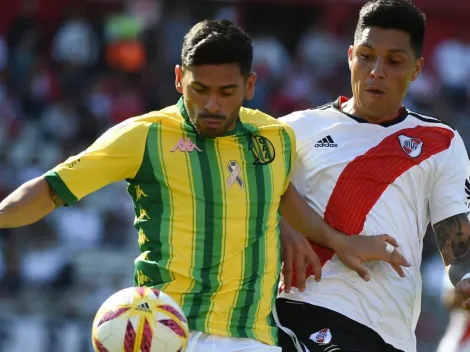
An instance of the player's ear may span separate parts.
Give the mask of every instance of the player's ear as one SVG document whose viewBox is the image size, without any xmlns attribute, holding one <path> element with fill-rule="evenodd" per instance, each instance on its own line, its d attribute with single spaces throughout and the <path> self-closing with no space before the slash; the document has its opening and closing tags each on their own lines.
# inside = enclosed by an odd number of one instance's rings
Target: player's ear
<svg viewBox="0 0 470 352">
<path fill-rule="evenodd" d="M 257 77 L 256 73 L 253 72 L 249 74 L 246 80 L 245 87 L 245 98 L 246 100 L 250 100 L 253 98 L 255 91 L 255 85 Z"/>
<path fill-rule="evenodd" d="M 418 59 L 417 59 L 415 64 L 415 68 L 411 78 L 411 81 L 415 81 L 418 77 L 422 70 L 424 63 L 424 58 L 422 57 Z"/>
<path fill-rule="evenodd" d="M 182 82 L 183 80 L 183 70 L 181 66 L 180 65 L 176 65 L 175 68 L 175 85 L 176 89 L 179 93 L 183 94 Z"/>
<path fill-rule="evenodd" d="M 352 61 L 354 46 L 350 45 L 348 49 L 348 64 L 350 71 L 352 66 Z"/>
</svg>

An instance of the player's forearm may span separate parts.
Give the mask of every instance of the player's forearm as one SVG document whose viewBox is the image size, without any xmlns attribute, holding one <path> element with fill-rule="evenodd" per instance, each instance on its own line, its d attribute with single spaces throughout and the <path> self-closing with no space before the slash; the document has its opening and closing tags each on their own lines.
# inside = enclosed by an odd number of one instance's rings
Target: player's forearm
<svg viewBox="0 0 470 352">
<path fill-rule="evenodd" d="M 31 224 L 36 222 L 44 217 L 54 210 L 56 206 L 61 205 L 60 199 L 50 188 L 45 178 L 41 176 L 23 184 L 0 203 L 0 228 L 15 228 Z"/>
<path fill-rule="evenodd" d="M 281 199 L 280 211 L 283 218 L 287 223 L 310 240 L 322 246 L 335 250 L 336 246 L 343 235 L 331 228 L 316 211 L 309 206 L 300 195 L 291 183 Z"/>
<path fill-rule="evenodd" d="M 467 214 L 459 214 L 446 219 L 434 225 L 433 229 L 436 235 L 438 246 L 445 264 L 448 268 L 449 278 L 454 286 L 461 280 L 464 275 L 470 273 L 470 222 Z"/>
</svg>

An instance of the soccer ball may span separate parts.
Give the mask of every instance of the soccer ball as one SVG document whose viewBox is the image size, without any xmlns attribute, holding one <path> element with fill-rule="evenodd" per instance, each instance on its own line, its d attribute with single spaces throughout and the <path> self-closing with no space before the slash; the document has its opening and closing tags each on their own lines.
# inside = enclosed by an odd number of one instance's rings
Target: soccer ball
<svg viewBox="0 0 470 352">
<path fill-rule="evenodd" d="M 130 287 L 122 290 L 114 294 L 103 303 L 96 314 L 93 324 L 92 339 L 93 347 L 96 352 L 119 352 L 128 351 L 151 352 L 183 352 L 187 345 L 189 332 L 186 319 L 180 307 L 170 296 L 156 289 L 144 287 Z"/>
</svg>

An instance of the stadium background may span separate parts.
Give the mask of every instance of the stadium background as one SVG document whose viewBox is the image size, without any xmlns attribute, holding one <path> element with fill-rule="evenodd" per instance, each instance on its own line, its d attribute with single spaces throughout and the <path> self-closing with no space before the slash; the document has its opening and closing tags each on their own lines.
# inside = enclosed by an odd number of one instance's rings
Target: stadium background
<svg viewBox="0 0 470 352">
<path fill-rule="evenodd" d="M 69 155 L 80 151 L 110 126 L 128 117 L 172 104 L 178 99 L 174 88 L 173 67 L 178 64 L 182 38 L 186 30 L 197 21 L 206 18 L 227 18 L 238 22 L 253 36 L 255 43 L 255 70 L 258 76 L 255 98 L 249 105 L 278 116 L 300 109 L 315 106 L 350 93 L 346 53 L 352 37 L 359 7 L 365 0 L 247 0 L 243 1 L 179 0 L 16 0 L 8 3 L 4 0 L 0 16 L 0 199 L 4 197 L 21 183 L 42 173 Z M 0 243 L 0 352 L 90 352 L 90 325 L 94 313 L 104 299 L 118 289 L 132 285 L 133 260 L 136 255 L 137 236 L 132 227 L 131 204 L 122 183 L 105 188 L 70 209 L 60 209 L 43 221 L 27 228 L 2 232 Z M 426 65 L 423 74 L 411 87 L 407 102 L 408 107 L 437 117 L 457 127 L 468 145 L 470 136 L 469 104 L 470 84 L 470 2 L 457 0 L 415 0 L 428 14 L 428 33 L 425 46 Z M 420 351 L 433 351 L 447 324 L 447 313 L 440 301 L 443 271 L 432 234 L 426 237 L 423 265 L 424 285 L 423 311 L 417 330 Z"/>
</svg>

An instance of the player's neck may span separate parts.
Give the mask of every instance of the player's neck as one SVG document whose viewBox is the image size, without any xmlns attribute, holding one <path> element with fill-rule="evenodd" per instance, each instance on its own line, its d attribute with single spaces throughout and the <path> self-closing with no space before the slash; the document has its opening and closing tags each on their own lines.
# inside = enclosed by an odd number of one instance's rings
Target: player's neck
<svg viewBox="0 0 470 352">
<path fill-rule="evenodd" d="M 384 116 L 376 117 L 378 116 L 371 116 L 363 111 L 360 107 L 358 107 L 356 103 L 354 98 L 352 98 L 346 102 L 339 107 L 344 112 L 362 119 L 374 124 L 380 124 L 394 120 L 398 115 L 402 106 L 396 108 L 398 109 L 392 111 L 388 114 Z"/>
</svg>

